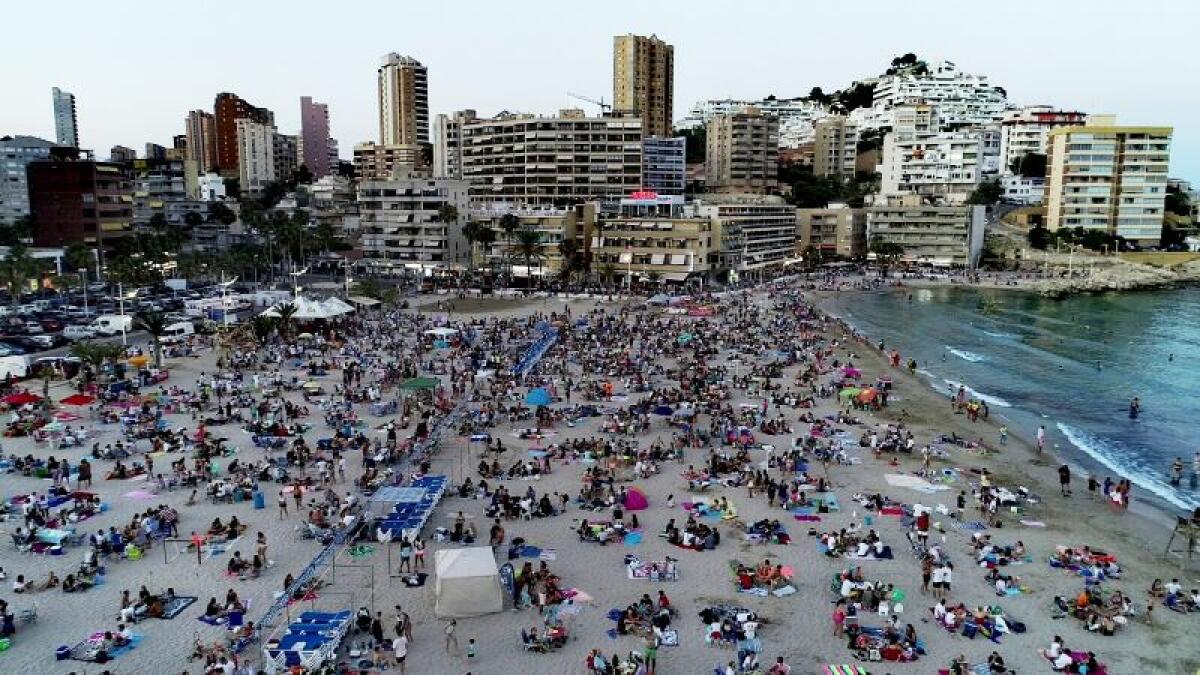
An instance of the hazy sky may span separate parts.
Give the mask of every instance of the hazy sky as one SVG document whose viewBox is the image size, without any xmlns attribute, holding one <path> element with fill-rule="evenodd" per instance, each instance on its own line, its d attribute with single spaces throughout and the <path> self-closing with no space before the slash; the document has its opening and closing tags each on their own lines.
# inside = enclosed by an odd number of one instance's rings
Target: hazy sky
<svg viewBox="0 0 1200 675">
<path fill-rule="evenodd" d="M 1200 94 L 1195 80 L 1200 1 L 1063 0 L 828 2 L 801 1 L 582 2 L 541 0 L 425 2 L 211 0 L 99 3 L 68 0 L 61 2 L 8 2 L 0 20 L 0 134 L 32 134 L 53 139 L 50 88 L 56 85 L 77 95 L 81 143 L 105 158 L 114 143 L 141 149 L 147 140 L 169 146 L 189 109 L 211 109 L 215 92 L 231 91 L 275 111 L 279 130 L 293 134 L 299 127 L 299 97 L 306 94 L 329 104 L 333 131 L 346 158 L 356 142 L 377 139 L 375 73 L 380 55 L 393 50 L 416 57 L 429 68 L 431 114 L 470 107 L 487 116 L 504 109 L 542 113 L 565 107 L 595 108 L 567 97 L 567 91 L 611 99 L 611 36 L 628 32 L 658 35 L 675 46 L 676 120 L 699 98 L 804 95 L 815 84 L 830 92 L 857 78 L 878 74 L 894 56 L 911 50 L 927 60 L 947 59 L 1006 88 L 1013 103 L 1047 103 L 1070 109 L 1117 114 L 1123 123 L 1175 126 L 1171 174 L 1200 182 Z"/>
</svg>

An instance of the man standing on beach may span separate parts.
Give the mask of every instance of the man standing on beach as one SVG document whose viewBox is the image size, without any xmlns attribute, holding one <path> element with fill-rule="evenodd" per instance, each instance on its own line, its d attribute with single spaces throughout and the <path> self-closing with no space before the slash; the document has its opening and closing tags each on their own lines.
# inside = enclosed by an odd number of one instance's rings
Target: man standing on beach
<svg viewBox="0 0 1200 675">
<path fill-rule="evenodd" d="M 1043 451 L 1045 444 L 1045 438 L 1046 434 L 1044 425 L 1039 425 L 1037 433 L 1037 447 L 1039 454 Z"/>
<path fill-rule="evenodd" d="M 1061 495 L 1066 497 L 1071 495 L 1070 484 L 1071 473 L 1068 465 L 1064 464 L 1058 468 Z"/>
</svg>

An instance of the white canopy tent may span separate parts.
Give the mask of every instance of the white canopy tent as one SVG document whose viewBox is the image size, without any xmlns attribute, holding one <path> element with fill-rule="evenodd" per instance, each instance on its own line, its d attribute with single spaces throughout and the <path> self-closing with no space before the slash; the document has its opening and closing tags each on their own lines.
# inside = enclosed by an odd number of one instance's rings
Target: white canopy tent
<svg viewBox="0 0 1200 675">
<path fill-rule="evenodd" d="M 295 305 L 297 311 L 292 317 L 297 320 L 310 320 L 327 319 L 353 312 L 354 308 L 344 301 L 336 297 L 323 300 L 319 300 L 298 296 L 290 302 Z M 279 317 L 278 304 L 262 312 L 261 316 Z"/>
<path fill-rule="evenodd" d="M 442 618 L 466 618 L 500 612 L 503 608 L 503 593 L 494 554 L 490 547 L 472 547 L 468 548 L 438 550 L 435 555 L 436 584 L 435 589 L 435 616 Z"/>
</svg>

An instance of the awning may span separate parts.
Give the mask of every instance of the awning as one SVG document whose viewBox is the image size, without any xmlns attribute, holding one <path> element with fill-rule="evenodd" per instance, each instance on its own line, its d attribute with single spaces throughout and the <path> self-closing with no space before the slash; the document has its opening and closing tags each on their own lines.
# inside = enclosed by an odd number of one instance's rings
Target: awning
<svg viewBox="0 0 1200 675">
<path fill-rule="evenodd" d="M 365 296 L 357 295 L 348 296 L 347 300 L 354 304 L 367 307 L 371 307 L 380 304 L 379 300 Z"/>
</svg>

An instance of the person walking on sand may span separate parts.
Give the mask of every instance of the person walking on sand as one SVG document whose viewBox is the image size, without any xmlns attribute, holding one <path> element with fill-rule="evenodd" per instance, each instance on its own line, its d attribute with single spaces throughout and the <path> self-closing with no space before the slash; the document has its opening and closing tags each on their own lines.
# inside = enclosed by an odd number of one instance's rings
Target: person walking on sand
<svg viewBox="0 0 1200 675">
<path fill-rule="evenodd" d="M 1043 452 L 1045 445 L 1045 440 L 1046 434 L 1044 425 L 1039 425 L 1037 432 L 1036 443 L 1037 441 L 1037 449 L 1039 454 Z"/>
<path fill-rule="evenodd" d="M 1070 485 L 1071 473 L 1070 468 L 1067 464 L 1063 464 L 1058 469 L 1058 473 L 1060 485 L 1060 492 L 1062 496 L 1067 497 L 1071 496 Z"/>
<path fill-rule="evenodd" d="M 456 629 L 457 623 L 455 619 L 451 619 L 444 627 L 445 639 L 445 649 L 447 654 L 453 654 L 458 652 L 460 648 L 456 635 Z M 453 644 L 453 649 L 450 648 Z"/>
<path fill-rule="evenodd" d="M 999 442 L 1001 446 L 1005 446 L 1007 443 L 1008 434 L 1008 430 L 1007 426 L 1001 426 L 999 429 Z"/>
<path fill-rule="evenodd" d="M 280 520 L 286 519 L 288 517 L 287 500 L 284 492 L 281 488 L 279 492 L 278 503 Z"/>
</svg>

